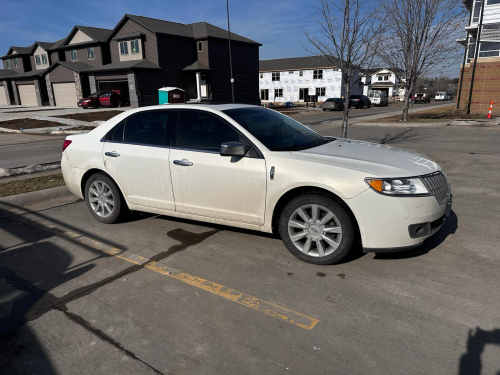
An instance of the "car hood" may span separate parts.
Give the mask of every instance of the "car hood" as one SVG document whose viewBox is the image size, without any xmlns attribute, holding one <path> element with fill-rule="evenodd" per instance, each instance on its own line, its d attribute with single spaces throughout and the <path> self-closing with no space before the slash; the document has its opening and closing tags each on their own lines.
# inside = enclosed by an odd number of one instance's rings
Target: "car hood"
<svg viewBox="0 0 500 375">
<path fill-rule="evenodd" d="M 338 139 L 334 141 L 317 147 L 305 150 L 292 152 L 292 155 L 303 160 L 313 161 L 366 172 L 368 177 L 407 177 L 423 175 L 435 172 L 441 170 L 439 165 L 424 155 L 390 146 L 361 141 L 346 139 Z"/>
</svg>

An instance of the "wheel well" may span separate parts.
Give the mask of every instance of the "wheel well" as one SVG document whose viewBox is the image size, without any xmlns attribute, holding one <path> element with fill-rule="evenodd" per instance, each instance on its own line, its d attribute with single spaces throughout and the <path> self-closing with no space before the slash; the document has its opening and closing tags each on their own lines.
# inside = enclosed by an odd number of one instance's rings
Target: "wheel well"
<svg viewBox="0 0 500 375">
<path fill-rule="evenodd" d="M 287 192 L 280 198 L 275 206 L 273 213 L 272 220 L 272 230 L 274 234 L 279 234 L 279 219 L 283 210 L 288 202 L 297 197 L 301 195 L 310 194 L 317 194 L 326 196 L 330 198 L 343 207 L 349 215 L 351 219 L 357 235 L 360 239 L 360 232 L 358 224 L 356 219 L 352 211 L 349 207 L 341 198 L 329 191 L 318 187 L 304 186 L 306 187 L 301 187 L 295 188 Z"/>
<path fill-rule="evenodd" d="M 88 170 L 82 177 L 81 184 L 81 189 L 84 200 L 85 198 L 85 186 L 89 178 L 93 175 L 97 173 L 101 173 L 105 175 L 110 178 L 110 179 L 116 183 L 112 177 L 108 174 L 102 170 L 96 168 Z M 119 186 L 118 189 L 120 190 Z"/>
</svg>

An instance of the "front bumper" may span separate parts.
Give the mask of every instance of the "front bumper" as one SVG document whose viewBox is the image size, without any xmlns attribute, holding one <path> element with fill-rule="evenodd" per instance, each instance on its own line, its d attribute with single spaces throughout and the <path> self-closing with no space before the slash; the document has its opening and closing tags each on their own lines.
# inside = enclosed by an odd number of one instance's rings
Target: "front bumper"
<svg viewBox="0 0 500 375">
<path fill-rule="evenodd" d="M 404 196 L 398 197 L 379 194 L 370 189 L 347 201 L 356 218 L 361 234 L 364 252 L 387 252 L 407 250 L 422 244 L 424 240 L 434 234 L 442 227 L 444 220 L 451 213 L 451 198 L 446 202 L 440 205 L 434 196 L 424 196 L 418 197 Z M 417 236 L 410 236 L 410 228 L 416 224 L 425 226 L 425 230 Z"/>
</svg>

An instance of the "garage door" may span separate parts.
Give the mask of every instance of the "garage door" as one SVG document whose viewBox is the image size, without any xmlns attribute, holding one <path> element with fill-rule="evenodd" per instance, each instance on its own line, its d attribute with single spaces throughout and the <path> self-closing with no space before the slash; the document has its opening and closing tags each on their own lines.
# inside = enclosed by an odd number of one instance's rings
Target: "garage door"
<svg viewBox="0 0 500 375">
<path fill-rule="evenodd" d="M 38 102 L 36 96 L 35 85 L 18 85 L 17 87 L 19 95 L 21 101 L 21 105 L 34 106 L 38 106 Z"/>
<path fill-rule="evenodd" d="M 69 83 L 53 83 L 53 92 L 56 106 L 64 106 L 77 107 L 77 101 L 76 87 L 74 82 Z"/>
<path fill-rule="evenodd" d="M 6 105 L 7 103 L 5 92 L 4 86 L 0 86 L 0 105 Z"/>
</svg>

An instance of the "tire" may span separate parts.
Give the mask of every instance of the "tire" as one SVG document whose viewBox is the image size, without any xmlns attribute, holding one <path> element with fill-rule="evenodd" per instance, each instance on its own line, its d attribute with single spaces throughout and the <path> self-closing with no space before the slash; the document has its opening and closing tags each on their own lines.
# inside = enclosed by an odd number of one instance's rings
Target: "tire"
<svg viewBox="0 0 500 375">
<path fill-rule="evenodd" d="M 328 265 L 337 263 L 347 256 L 353 246 L 355 235 L 353 224 L 349 214 L 340 204 L 327 196 L 318 194 L 305 194 L 295 198 L 286 205 L 281 214 L 279 222 L 279 230 L 281 238 L 288 250 L 297 258 L 308 263 L 319 265 Z M 325 222 L 321 223 L 327 216 L 327 211 L 333 216 Z M 316 221 L 312 220 L 314 216 L 313 206 L 316 206 Z M 324 228 L 332 230 L 332 232 L 323 232 Z M 299 209 L 304 213 L 305 217 L 301 215 Z M 311 221 L 306 223 L 305 218 Z M 329 240 L 325 242 L 325 236 Z"/>
<path fill-rule="evenodd" d="M 371 108 L 371 103 L 367 105 L 368 110 L 370 108 Z"/>
<path fill-rule="evenodd" d="M 326 108 L 323 108 L 323 111 L 326 111 Z"/>
<path fill-rule="evenodd" d="M 85 185 L 85 200 L 88 208 L 94 218 L 103 223 L 108 224 L 114 223 L 124 218 L 129 211 L 125 201 L 119 189 L 113 180 L 103 173 L 96 173 L 89 178 Z"/>
</svg>

